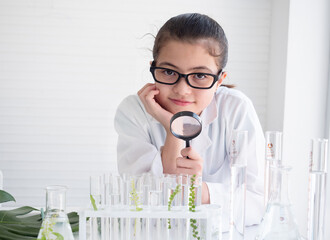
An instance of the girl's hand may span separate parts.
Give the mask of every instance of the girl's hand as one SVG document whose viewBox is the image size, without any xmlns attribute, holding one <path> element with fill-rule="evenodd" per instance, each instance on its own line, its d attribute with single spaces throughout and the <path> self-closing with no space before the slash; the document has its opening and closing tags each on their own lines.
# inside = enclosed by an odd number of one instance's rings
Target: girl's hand
<svg viewBox="0 0 330 240">
<path fill-rule="evenodd" d="M 203 166 L 203 160 L 200 156 L 195 150 L 190 147 L 181 150 L 181 153 L 182 157 L 178 157 L 176 160 L 177 165 L 177 169 L 176 170 L 177 174 L 187 174 L 191 175 L 195 174 L 198 176 L 202 176 Z"/>
<path fill-rule="evenodd" d="M 191 147 L 187 148 L 182 149 L 181 153 L 183 157 L 181 157 L 177 158 L 177 164 L 176 173 L 179 174 L 186 174 L 191 175 L 195 174 L 198 176 L 202 176 L 203 166 L 203 160 L 199 155 L 198 153 L 194 151 Z M 202 204 L 210 204 L 210 197 L 208 187 L 206 183 L 202 181 Z"/>
<path fill-rule="evenodd" d="M 158 93 L 159 95 L 159 91 L 156 87 L 155 84 L 147 83 L 143 88 L 138 91 L 138 95 L 144 106 L 147 112 L 163 125 L 166 131 L 169 132 L 170 130 L 170 119 L 174 115 L 163 108 L 162 108 L 156 100 L 155 97 Z"/>
</svg>

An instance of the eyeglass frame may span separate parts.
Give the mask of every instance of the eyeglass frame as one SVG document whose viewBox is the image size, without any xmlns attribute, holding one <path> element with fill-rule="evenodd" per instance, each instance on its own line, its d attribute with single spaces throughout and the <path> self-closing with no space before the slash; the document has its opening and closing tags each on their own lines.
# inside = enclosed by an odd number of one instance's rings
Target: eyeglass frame
<svg viewBox="0 0 330 240">
<path fill-rule="evenodd" d="M 161 84 L 170 85 L 174 85 L 183 77 L 188 85 L 193 88 L 198 89 L 209 89 L 213 87 L 214 85 L 219 79 L 223 69 L 220 69 L 217 75 L 208 73 L 197 72 L 186 74 L 182 74 L 174 70 L 168 68 L 158 67 L 154 66 L 156 65 L 155 61 L 153 61 L 150 68 L 150 71 L 155 81 Z M 193 86 L 189 83 L 188 76 L 196 74 L 202 74 L 210 76 L 212 76 L 214 80 L 210 87 L 209 87 L 206 88 Z M 158 81 L 155 77 L 155 73 L 154 73 L 156 69 L 160 69 L 169 70 L 174 72 L 178 74 L 178 78 L 175 82 L 171 83 L 166 83 Z"/>
</svg>

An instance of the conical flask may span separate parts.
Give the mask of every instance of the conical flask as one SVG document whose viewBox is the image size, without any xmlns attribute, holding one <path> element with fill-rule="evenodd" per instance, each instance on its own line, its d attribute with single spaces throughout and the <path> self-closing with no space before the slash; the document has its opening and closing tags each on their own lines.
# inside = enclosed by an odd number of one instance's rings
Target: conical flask
<svg viewBox="0 0 330 240">
<path fill-rule="evenodd" d="M 257 237 L 256 235 L 256 240 L 298 240 L 302 239 L 299 233 L 299 231 L 292 212 L 291 205 L 289 198 L 288 191 L 288 174 L 291 169 L 290 167 L 283 166 L 271 166 L 270 169 L 271 173 L 270 190 L 270 198 L 267 205 L 266 210 L 261 223 L 259 227 Z"/>
<path fill-rule="evenodd" d="M 45 216 L 43 220 L 41 228 L 38 235 L 38 239 L 54 240 L 58 239 L 69 240 L 74 240 L 72 230 L 69 221 L 68 217 L 65 210 L 66 204 L 66 192 L 67 188 L 64 186 L 47 186 L 46 189 L 46 211 Z"/>
</svg>

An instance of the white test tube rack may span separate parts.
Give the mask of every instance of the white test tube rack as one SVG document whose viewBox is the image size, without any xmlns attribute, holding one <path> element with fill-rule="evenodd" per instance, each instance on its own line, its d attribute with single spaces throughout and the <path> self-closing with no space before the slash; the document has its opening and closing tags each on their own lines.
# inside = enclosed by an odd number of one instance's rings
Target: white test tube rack
<svg viewBox="0 0 330 240">
<path fill-rule="evenodd" d="M 216 239 L 221 240 L 222 231 L 221 226 L 221 207 L 218 205 L 214 205 L 206 204 L 198 207 L 195 212 L 190 212 L 186 207 L 182 207 L 182 210 L 168 211 L 166 207 L 153 207 L 141 210 L 142 211 L 135 211 L 128 207 L 122 208 L 117 208 L 111 207 L 107 209 L 94 211 L 90 209 L 84 210 L 79 212 L 79 239 L 82 240 L 92 239 L 88 238 L 87 227 L 87 218 L 114 219 L 118 218 L 123 219 L 168 219 L 187 220 L 188 226 L 184 231 L 191 231 L 190 222 L 189 224 L 190 219 L 194 219 L 199 222 L 203 222 L 202 226 L 205 229 L 201 229 L 200 232 L 202 235 L 200 239 L 212 240 Z M 187 239 L 198 239 L 193 237 L 189 232 Z M 160 234 L 164 235 L 163 230 Z M 139 240 L 139 237 L 135 238 Z M 152 239 L 147 237 L 146 239 Z M 102 230 L 105 231 L 110 231 L 108 230 Z M 146 234 L 149 236 L 149 233 Z"/>
</svg>

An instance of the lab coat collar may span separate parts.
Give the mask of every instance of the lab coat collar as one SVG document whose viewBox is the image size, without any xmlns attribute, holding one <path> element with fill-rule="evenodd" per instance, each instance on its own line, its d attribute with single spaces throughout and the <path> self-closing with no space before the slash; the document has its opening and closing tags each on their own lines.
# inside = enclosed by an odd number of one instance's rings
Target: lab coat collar
<svg viewBox="0 0 330 240">
<path fill-rule="evenodd" d="M 203 123 L 203 127 L 208 125 L 214 121 L 217 117 L 218 116 L 217 105 L 215 98 L 215 96 L 214 96 L 211 102 L 202 113 L 201 115 L 202 123 Z"/>
<path fill-rule="evenodd" d="M 217 106 L 216 102 L 215 97 L 214 97 L 208 107 L 203 111 L 201 115 L 202 123 L 202 130 L 201 134 L 192 141 L 192 144 L 194 148 L 200 155 L 208 149 L 212 143 L 212 141 L 208 135 L 209 129 L 210 124 L 216 119 L 218 115 L 217 110 Z"/>
</svg>

